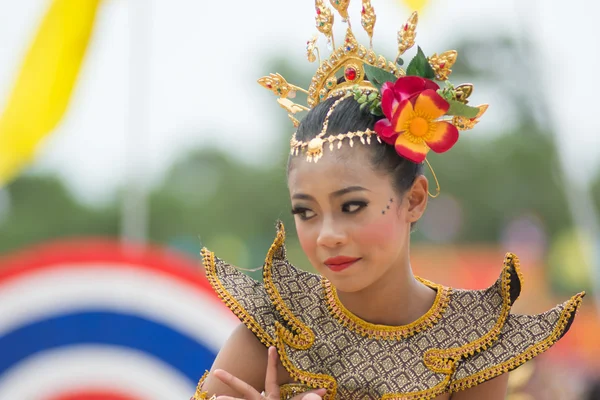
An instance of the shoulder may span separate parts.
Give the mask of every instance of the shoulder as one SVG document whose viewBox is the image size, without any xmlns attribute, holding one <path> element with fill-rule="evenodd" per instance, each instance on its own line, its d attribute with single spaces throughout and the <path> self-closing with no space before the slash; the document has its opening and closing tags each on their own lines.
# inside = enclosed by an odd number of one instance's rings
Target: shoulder
<svg viewBox="0 0 600 400">
<path fill-rule="evenodd" d="M 452 395 L 451 400 L 477 400 L 481 399 L 492 400 L 505 400 L 507 392 L 509 375 L 507 372 L 501 375 L 478 385 L 459 392 Z"/>
</svg>

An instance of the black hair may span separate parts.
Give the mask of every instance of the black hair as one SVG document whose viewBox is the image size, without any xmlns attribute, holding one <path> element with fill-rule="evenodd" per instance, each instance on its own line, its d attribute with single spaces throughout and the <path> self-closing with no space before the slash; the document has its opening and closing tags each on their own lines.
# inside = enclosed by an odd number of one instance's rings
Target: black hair
<svg viewBox="0 0 600 400">
<path fill-rule="evenodd" d="M 392 145 L 381 144 L 376 140 L 372 140 L 369 147 L 372 153 L 370 158 L 372 165 L 375 169 L 392 175 L 394 188 L 398 195 L 402 197 L 411 187 L 418 176 L 423 174 L 423 164 L 413 162 L 398 155 Z M 325 137 L 357 131 L 373 130 L 376 122 L 381 118 L 370 113 L 368 109 L 361 110 L 358 102 L 352 97 L 348 97 L 340 102 L 330 115 Z M 296 140 L 307 142 L 318 135 L 321 131 L 327 114 L 334 103 L 340 97 L 333 97 L 322 102 L 308 112 L 301 122 L 296 133 Z M 324 152 L 329 150 L 324 148 Z"/>
</svg>

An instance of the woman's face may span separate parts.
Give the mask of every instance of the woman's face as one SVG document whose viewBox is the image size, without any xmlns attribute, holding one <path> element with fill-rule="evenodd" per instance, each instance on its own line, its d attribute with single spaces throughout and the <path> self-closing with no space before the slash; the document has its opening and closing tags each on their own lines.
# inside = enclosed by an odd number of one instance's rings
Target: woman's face
<svg viewBox="0 0 600 400">
<path fill-rule="evenodd" d="M 358 145 L 353 148 L 346 146 L 339 150 L 331 151 L 326 150 L 324 155 L 317 163 L 305 161 L 301 156 L 292 160 L 288 177 L 288 184 L 295 221 L 300 244 L 315 269 L 333 283 L 339 291 L 346 292 L 360 291 L 385 276 L 386 272 L 403 262 L 407 257 L 411 223 L 419 218 L 426 205 L 416 206 L 408 199 L 413 197 L 415 185 L 421 188 L 416 191 L 422 192 L 424 187 L 425 199 L 420 202 L 426 204 L 427 184 L 425 178 L 421 176 L 413 187 L 401 198 L 394 190 L 390 175 L 374 170 L 370 164 L 368 147 Z"/>
</svg>

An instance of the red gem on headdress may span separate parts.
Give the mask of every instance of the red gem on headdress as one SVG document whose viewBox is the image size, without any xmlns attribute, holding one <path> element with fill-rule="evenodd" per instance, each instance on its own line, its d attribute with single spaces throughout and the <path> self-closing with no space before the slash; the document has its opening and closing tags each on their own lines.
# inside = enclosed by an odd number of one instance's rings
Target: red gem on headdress
<svg viewBox="0 0 600 400">
<path fill-rule="evenodd" d="M 406 32 L 408 29 L 408 24 L 405 24 L 404 29 Z"/>
<path fill-rule="evenodd" d="M 441 63 L 439 66 L 439 68 L 443 69 L 445 67 L 445 63 Z"/>
<path fill-rule="evenodd" d="M 365 14 L 366 11 L 364 6 L 363 5 L 361 13 L 364 14 Z"/>
<path fill-rule="evenodd" d="M 346 81 L 353 81 L 356 79 L 357 73 L 355 69 L 351 67 L 348 67 L 345 71 L 345 75 Z"/>
<path fill-rule="evenodd" d="M 321 12 L 320 8 L 317 8 L 316 11 L 319 16 L 321 13 Z"/>
</svg>

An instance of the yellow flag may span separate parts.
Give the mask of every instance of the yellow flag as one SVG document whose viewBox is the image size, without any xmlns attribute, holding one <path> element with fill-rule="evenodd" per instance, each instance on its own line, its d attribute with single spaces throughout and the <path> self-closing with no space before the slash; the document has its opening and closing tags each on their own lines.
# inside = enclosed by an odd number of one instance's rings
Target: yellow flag
<svg viewBox="0 0 600 400">
<path fill-rule="evenodd" d="M 421 12 L 427 4 L 429 0 L 402 0 L 402 2 L 406 5 L 409 10 Z"/>
<path fill-rule="evenodd" d="M 54 0 L 51 5 L 24 60 L 20 71 L 3 113 L 0 117 L 0 187 L 10 180 L 28 163 L 34 158 L 36 149 L 40 143 L 57 125 L 65 111 L 87 47 L 100 0 Z"/>
</svg>

